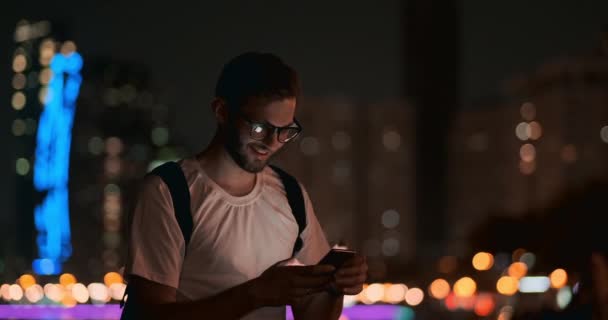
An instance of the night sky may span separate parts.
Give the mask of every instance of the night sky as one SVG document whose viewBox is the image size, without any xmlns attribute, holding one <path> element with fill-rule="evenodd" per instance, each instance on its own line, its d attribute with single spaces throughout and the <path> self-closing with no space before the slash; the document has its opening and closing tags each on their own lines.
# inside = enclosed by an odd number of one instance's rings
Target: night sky
<svg viewBox="0 0 608 320">
<path fill-rule="evenodd" d="M 60 6 L 45 2 L 4 2 L 0 11 L 0 79 L 0 99 L 3 103 L 0 109 L 1 143 L 9 148 L 8 157 L 0 157 L 0 176 L 9 178 L 0 179 L 0 205 L 10 212 L 14 201 L 12 187 L 14 172 L 10 127 L 13 115 L 10 105 L 11 56 L 14 45 L 12 34 L 16 22 L 23 17 L 32 21 L 47 19 L 65 24 L 70 39 L 74 40 L 85 59 L 111 58 L 121 61 L 142 63 L 150 69 L 153 82 L 163 95 L 163 102 L 174 110 L 176 117 L 171 125 L 187 147 L 194 151 L 208 143 L 213 126 L 208 106 L 220 68 L 228 59 L 246 50 L 271 51 L 281 56 L 299 71 L 303 82 L 305 95 L 315 97 L 340 96 L 356 103 L 371 103 L 402 98 L 407 61 L 403 61 L 403 4 L 398 1 L 312 1 L 287 3 L 283 1 L 237 2 L 230 1 L 219 3 L 154 2 L 150 1 L 139 3 L 111 0 L 107 1 L 62 1 Z M 560 2 L 558 8 L 556 1 L 460 1 L 460 50 L 461 105 L 466 108 L 498 93 L 502 80 L 519 73 L 532 70 L 544 61 L 552 57 L 589 51 L 599 45 L 599 34 L 608 23 L 608 1 L 578 1 Z"/>
</svg>

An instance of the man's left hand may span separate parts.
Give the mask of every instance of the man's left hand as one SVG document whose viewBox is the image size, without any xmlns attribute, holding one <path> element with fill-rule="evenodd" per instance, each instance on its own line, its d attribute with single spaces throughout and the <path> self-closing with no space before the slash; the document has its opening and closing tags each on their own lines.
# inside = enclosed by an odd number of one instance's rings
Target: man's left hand
<svg viewBox="0 0 608 320">
<path fill-rule="evenodd" d="M 361 292 L 367 276 L 368 267 L 365 256 L 357 255 L 344 263 L 336 272 L 334 276 L 335 280 L 332 289 L 335 289 L 336 293 L 347 295 L 355 295 Z"/>
</svg>

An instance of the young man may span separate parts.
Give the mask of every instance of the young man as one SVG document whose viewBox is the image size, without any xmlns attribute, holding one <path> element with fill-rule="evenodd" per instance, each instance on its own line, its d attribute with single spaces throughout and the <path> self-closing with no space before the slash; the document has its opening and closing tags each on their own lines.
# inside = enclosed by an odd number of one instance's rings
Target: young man
<svg viewBox="0 0 608 320">
<path fill-rule="evenodd" d="M 357 256 L 348 261 L 337 271 L 330 265 L 316 265 L 330 248 L 316 217 L 308 193 L 302 188 L 306 212 L 306 225 L 301 234 L 287 199 L 285 189 L 279 177 L 267 164 L 282 148 L 299 134 L 301 127 L 294 117 L 299 93 L 297 73 L 272 54 L 246 53 L 235 58 L 224 66 L 216 87 L 216 96 L 211 105 L 218 127 L 215 137 L 206 149 L 194 157 L 181 160 L 179 164 L 185 176 L 190 191 L 193 232 L 187 248 L 173 211 L 171 195 L 160 177 L 148 176 L 133 215 L 129 246 L 129 257 L 125 272 L 129 280 L 129 300 L 138 306 L 139 319 L 285 319 L 285 305 L 291 305 L 296 319 L 338 319 L 342 309 L 343 294 L 359 294 L 366 278 L 367 266 L 364 256 Z M 304 245 L 292 260 L 292 250 L 299 235 Z"/>
</svg>

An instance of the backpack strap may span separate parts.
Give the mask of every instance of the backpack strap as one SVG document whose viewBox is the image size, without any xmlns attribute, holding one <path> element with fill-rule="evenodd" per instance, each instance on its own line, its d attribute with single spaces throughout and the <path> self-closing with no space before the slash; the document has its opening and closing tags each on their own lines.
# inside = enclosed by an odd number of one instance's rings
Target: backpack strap
<svg viewBox="0 0 608 320">
<path fill-rule="evenodd" d="M 283 170 L 273 165 L 268 166 L 275 171 L 279 176 L 282 182 L 286 192 L 286 196 L 293 215 L 298 225 L 298 237 L 294 246 L 292 254 L 292 257 L 296 255 L 303 247 L 303 241 L 301 237 L 301 234 L 306 226 L 306 210 L 302 190 L 297 180 L 292 176 Z"/>
<path fill-rule="evenodd" d="M 157 167 L 146 175 L 155 175 L 161 178 L 168 188 L 171 195 L 175 217 L 182 233 L 184 239 L 186 250 L 190 241 L 193 230 L 193 223 L 190 206 L 190 193 L 186 178 L 179 164 L 173 161 L 169 161 Z M 125 304 L 129 291 L 128 284 L 119 307 L 124 308 L 120 319 L 128 320 L 133 319 L 133 310 L 134 306 Z"/>
<path fill-rule="evenodd" d="M 167 186 L 170 192 L 173 204 L 175 217 L 177 221 L 185 241 L 185 247 L 187 247 L 190 241 L 193 230 L 193 223 L 190 205 L 191 205 L 189 188 L 184 174 L 179 164 L 173 161 L 169 161 L 153 169 L 149 174 L 159 176 Z"/>
</svg>

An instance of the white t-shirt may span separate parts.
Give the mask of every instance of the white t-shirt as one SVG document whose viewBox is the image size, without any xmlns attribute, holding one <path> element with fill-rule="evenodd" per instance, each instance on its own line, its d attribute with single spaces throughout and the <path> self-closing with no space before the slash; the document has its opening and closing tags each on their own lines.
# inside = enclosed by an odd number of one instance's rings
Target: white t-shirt
<svg viewBox="0 0 608 320">
<path fill-rule="evenodd" d="M 175 217 L 169 190 L 158 176 L 146 177 L 133 217 L 129 243 L 129 255 L 125 274 L 134 274 L 161 284 L 177 288 L 179 301 L 206 298 L 257 277 L 275 263 L 290 258 L 298 235 L 298 226 L 287 200 L 283 185 L 278 175 L 269 166 L 256 175 L 256 182 L 252 191 L 245 196 L 236 197 L 229 194 L 207 176 L 195 158 L 187 158 L 179 162 L 187 180 L 191 196 L 191 210 L 194 228 L 189 245 L 186 249 L 183 236 Z M 331 249 L 316 217 L 309 196 L 301 185 L 306 209 L 306 227 L 302 233 L 303 247 L 296 256 L 297 260 L 304 265 L 314 265 Z M 242 319 L 285 319 L 285 307 L 265 307 L 250 313 Z"/>
</svg>

